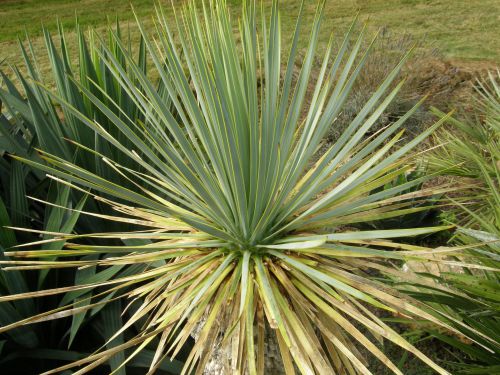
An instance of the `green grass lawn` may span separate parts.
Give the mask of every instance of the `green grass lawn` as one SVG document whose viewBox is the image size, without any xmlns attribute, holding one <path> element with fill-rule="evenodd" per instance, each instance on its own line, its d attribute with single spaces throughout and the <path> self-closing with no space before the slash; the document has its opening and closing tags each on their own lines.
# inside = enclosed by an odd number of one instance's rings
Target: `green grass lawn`
<svg viewBox="0 0 500 375">
<path fill-rule="evenodd" d="M 394 34 L 410 33 L 419 40 L 425 39 L 425 45 L 429 48 L 438 48 L 446 57 L 465 62 L 482 61 L 494 64 L 500 60 L 500 45 L 498 35 L 500 35 L 500 1 L 494 0 L 327 0 L 324 42 L 328 37 L 327 29 L 343 31 L 359 9 L 362 20 L 369 19 L 370 28 L 375 29 L 386 26 Z M 4 59 L 11 63 L 19 63 L 18 49 L 14 41 L 26 31 L 33 37 L 36 45 L 42 41 L 38 40 L 42 23 L 55 31 L 57 17 L 67 29 L 72 28 L 76 14 L 84 25 L 99 27 L 106 24 L 108 16 L 112 19 L 117 15 L 121 20 L 131 20 L 133 16 L 128 1 L 116 0 L 82 0 L 78 1 L 64 0 L 0 0 L 0 61 Z M 284 35 L 290 35 L 300 2 L 299 0 L 283 0 L 281 5 Z M 149 19 L 153 11 L 154 0 L 131 0 L 140 18 Z M 316 4 L 316 0 L 305 0 L 308 17 L 312 17 Z M 165 8 L 171 10 L 170 0 L 165 0 Z M 236 5 L 240 0 L 230 0 L 227 2 Z M 174 3 L 183 3 L 179 0 L 174 0 Z M 264 0 L 268 5 L 272 0 Z"/>
</svg>

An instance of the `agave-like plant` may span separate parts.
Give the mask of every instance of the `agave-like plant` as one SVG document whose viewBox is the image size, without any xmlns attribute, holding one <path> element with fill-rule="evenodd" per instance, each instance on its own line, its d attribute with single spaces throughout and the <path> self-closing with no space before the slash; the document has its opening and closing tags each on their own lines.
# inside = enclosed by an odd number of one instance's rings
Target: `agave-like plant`
<svg viewBox="0 0 500 375">
<path fill-rule="evenodd" d="M 417 105 L 394 123 L 370 137 L 364 137 L 404 84 L 391 87 L 407 57 L 401 60 L 335 143 L 312 165 L 327 128 L 333 126 L 370 51 L 361 52 L 364 30 L 355 38 L 353 24 L 335 55 L 331 41 L 326 48 L 318 74 L 312 75 L 323 14 L 323 2 L 319 3 L 298 77 L 293 77 L 302 29 L 302 8 L 287 55 L 282 53 L 280 20 L 277 1 L 273 2 L 269 20 L 262 11 L 258 34 L 256 2 L 244 1 L 237 34 L 224 0 L 196 3 L 190 0 L 174 18 L 175 30 L 160 6 L 157 10 L 156 34 L 152 37 L 138 20 L 146 49 L 172 104 L 173 110 L 129 53 L 122 53 L 130 70 L 124 71 L 109 48 L 103 47 L 103 61 L 144 118 L 144 122 L 112 109 L 112 98 L 105 100 L 84 85 L 75 82 L 82 94 L 103 114 L 116 133 L 106 130 L 97 119 L 88 116 L 60 95 L 45 91 L 74 117 L 141 167 L 140 171 L 81 146 L 99 157 L 133 188 L 123 186 L 59 156 L 40 150 L 44 164 L 24 158 L 25 163 L 43 170 L 53 178 L 112 206 L 119 214 L 105 216 L 91 211 L 85 214 L 140 226 L 136 231 L 66 235 L 57 233 L 53 241 L 67 240 L 64 250 L 15 250 L 7 254 L 22 259 L 10 262 L 5 270 L 72 267 L 124 268 L 130 270 L 126 276 L 1 297 L 0 302 L 66 293 L 59 308 L 0 328 L 1 332 L 33 322 L 77 314 L 120 300 L 128 301 L 125 323 L 108 342 L 140 323 L 140 334 L 126 336 L 119 345 L 101 348 L 88 357 L 48 372 L 55 373 L 80 365 L 77 374 L 87 372 L 126 350 L 121 367 L 153 343 L 156 349 L 148 373 L 153 373 L 166 357 L 175 357 L 191 335 L 197 338 L 182 371 L 189 374 L 195 366 L 201 374 L 217 345 L 229 350 L 229 370 L 234 373 L 264 373 L 266 332 L 276 336 L 286 374 L 370 373 L 358 344 L 397 374 L 403 373 L 378 346 L 379 340 L 388 340 L 411 352 L 442 375 L 448 373 L 380 319 L 375 310 L 422 319 L 451 330 L 446 317 L 380 280 L 376 273 L 388 273 L 410 282 L 413 278 L 392 265 L 406 259 L 429 262 L 437 261 L 432 249 L 392 242 L 393 238 L 433 233 L 442 227 L 363 231 L 350 230 L 349 224 L 396 216 L 408 208 L 410 198 L 436 195 L 436 188 L 398 194 L 420 183 L 425 176 L 373 194 L 368 194 L 411 168 L 409 152 L 442 123 L 443 119 L 398 149 L 401 125 L 416 111 Z M 130 240 L 129 245 L 89 245 L 84 239 L 114 239 Z M 91 289 L 95 291 L 83 306 L 79 298 Z M 116 45 L 125 52 L 127 47 L 117 38 Z M 128 139 L 124 145 L 114 134 Z"/>
<path fill-rule="evenodd" d="M 477 93 L 473 98 L 474 112 L 463 119 L 449 118 L 450 128 L 434 133 L 435 143 L 447 146 L 438 148 L 429 156 L 429 167 L 434 171 L 446 171 L 440 173 L 463 180 L 469 179 L 473 183 L 471 192 L 464 195 L 464 203 L 472 215 L 463 214 L 467 212 L 457 206 L 457 210 L 465 220 L 462 224 L 470 225 L 477 219 L 472 216 L 477 215 L 499 227 L 497 211 L 491 201 L 499 198 L 494 194 L 499 190 L 500 150 L 500 71 L 495 73 L 490 72 L 487 79 L 478 82 L 475 88 Z M 434 109 L 435 114 L 442 115 L 439 110 Z"/>
<path fill-rule="evenodd" d="M 128 184 L 101 160 L 90 153 L 76 152 L 68 140 L 73 141 L 123 164 L 134 162 L 102 138 L 95 136 L 95 132 L 87 127 L 65 107 L 55 103 L 41 85 L 50 86 L 62 98 L 87 117 L 96 121 L 125 147 L 132 148 L 131 141 L 112 125 L 109 118 L 82 93 L 78 86 L 84 86 L 105 104 L 108 111 L 112 111 L 117 117 L 129 117 L 146 127 L 144 115 L 138 107 L 138 103 L 128 96 L 105 63 L 101 46 L 105 46 L 116 63 L 116 68 L 128 73 L 130 69 L 124 54 L 131 56 L 135 55 L 134 66 L 146 75 L 148 63 L 143 39 L 133 43 L 130 35 L 124 36 L 119 22 L 108 28 L 108 42 L 92 30 L 87 34 L 77 19 L 75 24 L 77 55 L 75 60 L 70 53 L 70 38 L 59 23 L 57 41 L 46 28 L 42 30 L 46 48 L 45 62 L 36 51 L 28 35 L 25 42 L 19 41 L 20 54 L 23 58 L 25 72 L 17 67 L 12 67 L 10 77 L 6 72 L 0 71 L 0 76 L 3 82 L 0 88 L 0 99 L 3 103 L 2 112 L 8 121 L 4 120 L 0 123 L 0 150 L 37 160 L 32 151 L 34 147 L 49 151 L 53 154 L 71 161 L 82 167 L 121 184 Z M 155 88 L 167 106 L 169 100 L 161 80 Z M 49 67 L 49 74 L 40 67 L 45 65 Z M 139 170 L 140 166 L 133 164 L 134 168 Z"/>
<path fill-rule="evenodd" d="M 454 204 L 460 226 L 453 240 L 458 244 L 472 247 L 460 257 L 464 261 L 482 267 L 474 269 L 463 267 L 443 267 L 438 275 L 432 275 L 439 282 L 462 292 L 464 294 L 447 295 L 442 300 L 431 290 L 424 288 L 417 291 L 416 296 L 420 299 L 434 304 L 439 308 L 450 312 L 473 328 L 458 327 L 463 333 L 474 338 L 485 346 L 472 345 L 459 337 L 447 335 L 442 332 L 430 329 L 432 335 L 464 352 L 466 356 L 455 363 L 456 372 L 462 374 L 491 374 L 500 372 L 500 277 L 498 271 L 500 267 L 500 88 L 499 81 L 500 75 L 497 71 L 496 75 L 490 73 L 488 79 L 478 83 L 475 99 L 476 119 L 469 117 L 462 121 L 452 119 L 452 129 L 443 129 L 435 135 L 439 142 L 445 142 L 442 147 L 436 149 L 430 157 L 430 164 L 434 169 L 447 168 L 440 173 L 457 178 L 466 178 L 473 188 L 465 191 L 462 197 L 448 198 Z M 494 340 L 485 340 L 485 335 Z"/>
<path fill-rule="evenodd" d="M 407 209 L 407 211 L 400 211 L 400 215 L 396 217 L 391 217 L 387 219 L 382 218 L 368 223 L 361 224 L 375 229 L 393 229 L 412 228 L 424 225 L 427 223 L 432 223 L 434 220 L 433 214 L 440 205 L 440 196 L 435 196 L 431 198 L 426 196 L 421 199 L 414 197 L 410 198 L 411 205 Z M 407 183 L 415 179 L 426 176 L 426 171 L 421 166 L 416 169 L 399 175 L 395 179 L 371 192 L 372 195 L 386 189 L 391 189 L 399 185 Z M 421 179 L 420 183 L 411 187 L 405 191 L 398 193 L 402 195 L 409 193 L 422 190 L 426 179 Z"/>
<path fill-rule="evenodd" d="M 433 294 L 429 289 L 423 288 L 417 292 L 416 297 L 434 304 L 438 308 L 447 311 L 461 321 L 465 322 L 471 329 L 467 327 L 456 327 L 466 335 L 482 345 L 475 345 L 461 336 L 450 335 L 428 327 L 427 331 L 433 336 L 459 350 L 466 355 L 456 359 L 452 365 L 456 374 L 465 374 L 488 375 L 500 372 L 500 299 L 499 295 L 500 285 L 500 231 L 498 226 L 495 227 L 483 217 L 479 217 L 473 222 L 481 229 L 458 228 L 455 238 L 455 242 L 471 247 L 466 256 L 462 257 L 467 262 L 481 266 L 480 269 L 470 269 L 466 267 L 442 268 L 440 274 L 432 276 L 439 282 L 461 291 L 462 295 L 447 295 L 442 299 Z M 496 213 L 496 221 L 500 220 L 498 206 L 500 202 L 498 198 L 490 208 Z"/>
<path fill-rule="evenodd" d="M 57 38 L 53 37 L 47 29 L 43 29 L 46 57 L 35 49 L 29 37 L 19 44 L 24 69 L 14 68 L 0 72 L 0 227 L 30 227 L 31 233 L 24 231 L 0 230 L 0 259 L 5 262 L 4 251 L 12 246 L 41 239 L 47 242 L 37 247 L 46 250 L 57 250 L 63 247 L 64 241 L 46 241 L 61 233 L 102 231 L 125 230 L 123 222 L 119 224 L 93 217 L 81 217 L 78 212 L 86 201 L 86 209 L 105 214 L 109 206 L 86 200 L 87 196 L 48 180 L 43 172 L 9 158 L 7 154 L 15 154 L 34 161 L 40 161 L 35 149 L 43 149 L 113 181 L 127 186 L 128 181 L 117 174 L 98 157 L 89 152 L 81 152 L 66 140 L 74 141 L 121 163 L 135 163 L 98 136 L 68 111 L 56 103 L 40 85 L 46 84 L 87 117 L 95 119 L 125 146 L 130 147 L 127 138 L 119 133 L 104 114 L 80 91 L 75 81 L 91 90 L 119 116 L 123 113 L 139 122 L 144 122 L 144 117 L 104 63 L 100 46 L 104 43 L 125 72 L 129 70 L 123 53 L 135 56 L 136 67 L 146 73 L 148 64 L 143 41 L 134 41 L 123 32 L 119 23 L 109 26 L 108 40 L 93 32 L 86 33 L 77 20 L 75 38 L 78 54 L 71 54 L 71 37 L 59 24 Z M 115 301 L 105 307 L 73 315 L 71 323 L 64 321 L 12 330 L 0 336 L 1 356 L 0 364 L 12 371 L 29 358 L 31 367 L 21 369 L 24 373 L 42 369 L 50 360 L 65 360 L 82 356 L 77 351 L 86 351 L 81 334 L 87 334 L 94 327 L 105 340 L 110 336 L 120 320 L 120 303 Z M 31 273 L 13 272 L 0 274 L 0 295 L 12 294 L 53 288 L 69 279 L 77 283 L 107 280 L 115 275 L 125 275 L 129 270 L 117 269 L 113 272 L 103 272 L 94 266 L 72 272 L 44 269 Z M 53 298 L 48 300 L 8 302 L 0 305 L 0 325 L 6 325 L 57 306 L 60 300 Z M 150 353 L 146 351 L 128 365 L 138 367 Z M 93 291 L 88 291 L 75 302 L 78 306 L 84 305 Z M 167 104 L 168 98 L 160 83 L 155 88 Z M 116 355 L 109 363 L 112 369 L 119 365 L 121 357 Z M 169 362 L 170 366 L 162 366 L 173 369 L 179 362 Z M 120 41 L 127 48 L 118 48 L 116 41 Z M 102 322 L 103 329 L 97 327 L 96 323 Z M 116 239 L 115 244 L 124 243 Z M 70 212 L 66 208 L 77 209 Z"/>
</svg>

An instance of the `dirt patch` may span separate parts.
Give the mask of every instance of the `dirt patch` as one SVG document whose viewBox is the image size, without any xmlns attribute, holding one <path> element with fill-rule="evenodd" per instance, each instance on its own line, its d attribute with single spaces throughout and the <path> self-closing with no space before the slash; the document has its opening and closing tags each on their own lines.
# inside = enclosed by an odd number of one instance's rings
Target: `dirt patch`
<svg viewBox="0 0 500 375">
<path fill-rule="evenodd" d="M 474 91 L 474 86 L 477 80 L 486 76 L 489 71 L 496 69 L 495 65 L 490 62 L 463 62 L 446 59 L 430 59 L 423 62 L 414 63 L 409 65 L 407 71 L 409 71 L 409 80 L 408 85 L 414 88 L 415 92 L 421 95 L 429 94 L 428 105 L 434 106 L 442 110 L 451 110 L 457 106 L 466 107 L 470 102 L 470 98 Z"/>
</svg>

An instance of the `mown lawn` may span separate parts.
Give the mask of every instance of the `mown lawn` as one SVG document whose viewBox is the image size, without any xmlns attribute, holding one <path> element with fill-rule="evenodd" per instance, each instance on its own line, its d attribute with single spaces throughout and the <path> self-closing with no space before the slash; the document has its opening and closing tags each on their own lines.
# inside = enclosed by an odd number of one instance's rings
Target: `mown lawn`
<svg viewBox="0 0 500 375">
<path fill-rule="evenodd" d="M 328 38 L 327 29 L 343 31 L 359 9 L 361 20 L 369 20 L 369 27 L 374 30 L 386 25 L 393 34 L 410 33 L 419 40 L 425 39 L 426 48 L 438 48 L 446 57 L 461 61 L 483 61 L 496 64 L 500 59 L 500 2 L 495 0 L 333 0 L 327 0 L 326 21 L 323 36 L 324 43 Z M 84 25 L 98 27 L 105 25 L 108 19 L 117 16 L 122 20 L 131 20 L 133 15 L 130 9 L 129 1 L 115 0 L 82 0 L 78 1 L 64 0 L 0 0 L 0 61 L 4 59 L 11 63 L 19 63 L 18 49 L 15 40 L 26 31 L 34 38 L 35 46 L 42 43 L 39 37 L 42 24 L 55 31 L 56 27 L 56 19 L 60 19 L 66 29 L 72 28 L 76 14 Z M 301 0 L 283 0 L 281 7 L 283 11 L 284 35 L 289 35 Z M 153 12 L 154 0 L 130 0 L 140 17 L 147 20 Z M 305 0 L 307 15 L 312 18 L 317 0 Z M 163 0 L 166 8 L 170 12 L 171 0 Z M 227 0 L 232 5 L 238 4 L 242 0 Z M 267 6 L 272 0 L 265 0 Z M 173 0 L 175 4 L 183 0 Z"/>
</svg>

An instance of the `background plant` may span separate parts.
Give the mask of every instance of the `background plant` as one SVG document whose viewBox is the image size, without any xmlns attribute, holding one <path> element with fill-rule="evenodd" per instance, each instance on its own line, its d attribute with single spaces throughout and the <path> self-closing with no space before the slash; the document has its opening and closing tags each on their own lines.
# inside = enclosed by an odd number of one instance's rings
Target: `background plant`
<svg viewBox="0 0 500 375">
<path fill-rule="evenodd" d="M 371 129 L 369 133 L 374 133 L 403 115 L 409 110 L 425 95 L 429 95 L 428 101 L 418 108 L 412 117 L 405 122 L 404 126 L 407 139 L 421 132 L 433 123 L 433 118 L 428 109 L 429 102 L 436 106 L 443 103 L 443 98 L 449 99 L 448 85 L 438 82 L 436 77 L 428 77 L 426 70 L 429 64 L 438 58 L 440 51 L 429 47 L 429 43 L 424 39 L 418 41 L 409 34 L 392 34 L 388 28 L 381 28 L 365 64 L 356 82 L 352 93 L 348 99 L 335 125 L 330 128 L 326 135 L 327 140 L 331 142 L 335 141 L 377 89 L 381 81 L 389 74 L 392 69 L 410 49 L 415 50 L 411 58 L 403 68 L 400 74 L 408 81 L 393 100 Z M 437 86 L 444 87 L 444 90 L 436 91 Z"/>
<path fill-rule="evenodd" d="M 435 134 L 435 143 L 445 145 L 436 149 L 429 159 L 429 167 L 436 171 L 446 169 L 446 175 L 453 177 L 459 182 L 474 182 L 470 193 L 465 195 L 463 201 L 467 210 L 457 207 L 463 218 L 462 222 L 469 225 L 473 223 L 468 220 L 477 221 L 478 216 L 482 217 L 498 226 L 498 212 L 493 203 L 497 198 L 496 194 L 499 184 L 498 174 L 500 155 L 500 109 L 499 100 L 500 92 L 498 70 L 495 74 L 490 73 L 489 79 L 479 83 L 477 87 L 477 93 L 474 98 L 475 110 L 472 114 L 466 115 L 464 120 L 450 119 L 448 128 Z M 436 114 L 441 115 L 439 111 L 435 109 Z"/>
<path fill-rule="evenodd" d="M 114 223 L 102 219 L 103 215 L 110 214 L 108 206 L 87 198 L 86 194 L 60 185 L 48 179 L 44 173 L 9 157 L 10 153 L 41 163 L 35 149 L 45 150 L 127 186 L 128 181 L 111 172 L 109 166 L 101 159 L 102 155 L 133 164 L 133 160 L 123 160 L 123 155 L 53 100 L 42 86 L 45 82 L 50 82 L 52 92 L 57 92 L 60 98 L 99 123 L 102 128 L 114 135 L 126 146 L 132 146 L 115 131 L 103 113 L 82 95 L 78 85 L 82 85 L 109 104 L 108 110 L 119 116 L 130 116 L 144 124 L 145 120 L 135 104 L 122 89 L 102 58 L 102 44 L 107 45 L 108 51 L 121 69 L 129 70 L 122 53 L 136 54 L 137 67 L 146 73 L 147 62 L 143 43 L 139 42 L 135 48 L 129 38 L 123 37 L 119 24 L 109 28 L 107 43 L 91 32 L 87 36 L 77 23 L 77 40 L 79 54 L 76 63 L 71 64 L 65 32 L 59 27 L 58 40 L 54 41 L 48 31 L 44 30 L 48 57 L 51 63 L 52 76 L 48 77 L 39 70 L 39 63 L 30 40 L 19 46 L 25 63 L 26 75 L 13 66 L 16 80 L 12 80 L 2 73 L 3 85 L 0 89 L 0 199 L 1 227 L 30 228 L 30 232 L 3 228 L 0 238 L 0 251 L 3 261 L 10 260 L 2 254 L 9 248 L 36 241 L 36 248 L 55 251 L 63 248 L 65 240 L 53 240 L 61 233 L 116 230 Z M 58 364 L 84 357 L 94 348 L 84 345 L 90 336 L 94 343 L 107 340 L 121 321 L 122 306 L 116 302 L 106 306 L 75 314 L 70 321 L 51 321 L 16 329 L 3 336 L 2 366 L 10 373 L 38 372 Z M 42 269 L 37 272 L 2 272 L 0 294 L 30 293 L 70 283 L 83 283 L 107 280 L 114 275 L 126 275 L 128 271 L 119 267 L 103 272 L 95 267 L 72 271 Z M 1 325 L 4 326 L 57 307 L 66 297 L 77 306 L 84 306 L 92 291 L 76 297 L 69 295 L 41 300 L 33 299 L 0 304 Z M 160 369 L 175 372 L 180 371 L 179 361 L 161 364 Z M 131 368 L 143 366 L 149 354 L 147 350 L 131 363 Z M 89 150 L 96 150 L 100 156 L 79 152 L 72 141 Z M 108 362 L 112 369 L 118 367 L 121 359 L 117 356 Z M 157 86 L 158 93 L 168 104 L 168 99 L 161 87 Z M 79 216 L 84 206 L 94 215 Z M 133 223 L 121 222 L 119 228 L 133 228 Z M 117 40 L 127 47 L 118 49 Z M 120 337 L 107 346 L 112 346 L 119 342 Z M 107 243 L 124 243 L 117 239 Z M 56 256 L 48 258 L 56 262 Z"/>
<path fill-rule="evenodd" d="M 482 345 L 474 345 L 462 336 L 451 336 L 439 331 L 430 329 L 431 335 L 459 349 L 466 354 L 466 358 L 457 358 L 454 364 L 456 373 L 471 374 L 491 374 L 500 371 L 499 355 L 500 351 L 500 308 L 499 290 L 500 280 L 498 274 L 500 267 L 500 164 L 500 92 L 497 74 L 490 74 L 489 79 L 478 83 L 475 101 L 476 112 L 462 121 L 450 119 L 450 126 L 436 133 L 436 138 L 443 146 L 436 149 L 430 159 L 430 166 L 437 169 L 446 167 L 444 174 L 473 187 L 470 190 L 449 198 L 458 219 L 459 228 L 453 239 L 454 243 L 470 247 L 467 253 L 456 259 L 480 266 L 475 269 L 469 269 L 458 266 L 450 267 L 440 267 L 439 272 L 427 269 L 433 279 L 441 284 L 445 284 L 462 293 L 458 295 L 437 295 L 433 289 L 420 290 L 416 295 L 420 299 L 434 304 L 441 309 L 457 317 L 459 321 L 467 323 L 470 328 L 462 327 L 460 331 Z M 484 339 L 484 334 L 495 340 L 490 342 Z"/>
<path fill-rule="evenodd" d="M 434 225 L 438 222 L 437 218 L 438 208 L 442 205 L 440 201 L 442 193 L 450 190 L 446 188 L 442 189 L 437 189 L 434 187 L 424 187 L 424 183 L 430 178 L 423 167 L 414 167 L 416 168 L 401 174 L 391 181 L 380 187 L 370 192 L 370 194 L 376 194 L 384 190 L 389 190 L 416 180 L 419 182 L 413 185 L 407 189 L 399 192 L 400 198 L 400 215 L 386 219 L 381 215 L 375 220 L 371 222 L 362 223 L 362 227 L 366 228 L 381 229 L 410 228 L 415 228 L 421 226 L 429 226 Z M 417 196 L 413 193 L 429 190 L 435 191 L 434 196 L 430 197 L 426 194 L 422 197 Z M 409 198 L 405 199 L 407 193 Z"/>
</svg>

